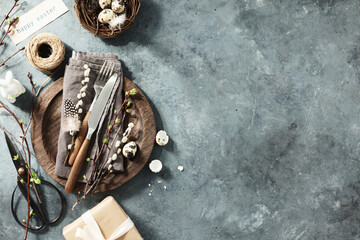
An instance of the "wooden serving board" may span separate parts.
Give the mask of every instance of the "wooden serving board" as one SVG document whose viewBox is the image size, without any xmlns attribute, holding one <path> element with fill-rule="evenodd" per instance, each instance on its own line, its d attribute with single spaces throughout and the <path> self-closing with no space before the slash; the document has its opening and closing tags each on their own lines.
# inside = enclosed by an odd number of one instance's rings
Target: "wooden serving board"
<svg viewBox="0 0 360 240">
<path fill-rule="evenodd" d="M 60 178 L 54 174 L 57 151 L 57 145 L 61 122 L 62 93 L 63 83 L 63 78 L 60 78 L 47 88 L 38 101 L 34 110 L 31 129 L 31 138 L 34 150 L 38 160 L 41 165 L 51 178 L 65 187 L 66 179 Z M 132 100 L 139 113 L 143 128 L 141 140 L 141 148 L 137 153 L 134 159 L 130 161 L 124 158 L 124 162 L 125 172 L 112 174 L 101 182 L 95 192 L 102 192 L 111 190 L 120 186 L 132 178 L 144 167 L 150 156 L 154 145 L 156 133 L 156 127 L 154 115 L 151 106 L 142 92 L 133 82 L 124 77 L 124 91 L 128 91 L 135 87 L 138 93 Z M 79 191 L 84 189 L 85 184 L 77 182 L 75 190 Z"/>
</svg>

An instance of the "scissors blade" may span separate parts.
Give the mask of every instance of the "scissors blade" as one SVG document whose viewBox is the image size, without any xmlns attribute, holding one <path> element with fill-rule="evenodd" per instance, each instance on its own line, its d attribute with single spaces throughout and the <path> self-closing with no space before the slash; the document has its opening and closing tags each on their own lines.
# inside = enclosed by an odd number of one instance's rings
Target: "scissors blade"
<svg viewBox="0 0 360 240">
<path fill-rule="evenodd" d="M 22 167 L 26 172 L 26 167 L 23 159 L 22 158 L 21 154 L 20 154 L 10 138 L 7 133 L 4 132 L 6 141 L 11 157 L 12 160 L 15 166 L 16 170 L 17 170 Z"/>
</svg>

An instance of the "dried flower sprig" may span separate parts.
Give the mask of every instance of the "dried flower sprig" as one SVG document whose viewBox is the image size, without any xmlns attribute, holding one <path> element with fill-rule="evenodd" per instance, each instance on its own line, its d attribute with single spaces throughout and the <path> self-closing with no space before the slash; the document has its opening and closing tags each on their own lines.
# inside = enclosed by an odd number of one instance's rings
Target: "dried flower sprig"
<svg viewBox="0 0 360 240">
<path fill-rule="evenodd" d="M 78 196 L 76 202 L 71 209 L 74 209 L 81 201 L 85 199 L 87 195 L 95 191 L 102 180 L 107 177 L 113 172 L 112 168 L 105 167 L 107 161 L 104 161 L 101 167 L 98 169 L 95 167 L 102 153 L 105 148 L 105 146 L 109 144 L 108 140 L 110 135 L 111 130 L 113 129 L 115 125 L 119 124 L 119 127 L 115 133 L 115 136 L 117 136 L 122 128 L 122 123 L 125 118 L 125 113 L 123 116 L 121 120 L 118 118 L 120 114 L 125 108 L 126 107 L 130 97 L 137 94 L 135 87 L 129 91 L 125 91 L 125 96 L 123 102 L 118 110 L 114 110 L 114 118 L 111 125 L 108 126 L 107 132 L 101 148 L 95 159 L 94 159 L 92 172 L 91 176 L 96 176 L 90 187 L 89 186 L 89 181 L 87 181 L 84 189 L 82 197 Z M 115 137 L 110 144 L 110 150 L 115 142 Z M 126 113 L 126 111 L 122 112 Z"/>
</svg>

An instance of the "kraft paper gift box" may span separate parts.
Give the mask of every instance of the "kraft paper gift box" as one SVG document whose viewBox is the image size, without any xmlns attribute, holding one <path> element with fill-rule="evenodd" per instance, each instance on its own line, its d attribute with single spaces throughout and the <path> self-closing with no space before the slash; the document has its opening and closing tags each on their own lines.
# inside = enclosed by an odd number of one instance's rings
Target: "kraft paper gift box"
<svg viewBox="0 0 360 240">
<path fill-rule="evenodd" d="M 72 223 L 63 228 L 63 234 L 66 240 L 79 240 L 84 239 L 89 240 L 93 239 L 99 240 L 103 239 L 120 240 L 141 240 L 143 239 L 130 219 L 113 197 L 109 196 Z"/>
</svg>

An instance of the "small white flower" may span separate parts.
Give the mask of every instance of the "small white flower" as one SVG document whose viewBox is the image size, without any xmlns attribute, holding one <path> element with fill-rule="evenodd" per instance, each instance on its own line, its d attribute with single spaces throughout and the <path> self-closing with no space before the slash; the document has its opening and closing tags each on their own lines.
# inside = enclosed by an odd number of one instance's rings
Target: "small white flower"
<svg viewBox="0 0 360 240">
<path fill-rule="evenodd" d="M 133 124 L 132 122 L 128 124 L 129 129 L 130 128 L 133 128 L 134 126 L 134 122 Z"/>
<path fill-rule="evenodd" d="M 84 80 L 85 83 L 88 83 L 89 81 L 89 77 L 86 77 Z"/>
<path fill-rule="evenodd" d="M 79 109 L 80 106 L 77 104 L 75 107 L 75 109 Z"/>
<path fill-rule="evenodd" d="M 88 77 L 90 73 L 90 69 L 86 69 L 84 72 L 84 76 L 87 77 Z"/>
<path fill-rule="evenodd" d="M 124 137 L 129 135 L 131 130 L 131 129 L 132 128 L 128 127 L 123 134 Z"/>
<path fill-rule="evenodd" d="M 111 159 L 114 161 L 117 159 L 117 154 L 116 153 L 112 155 Z"/>
<path fill-rule="evenodd" d="M 115 146 L 116 148 L 120 147 L 121 142 L 119 141 L 118 140 L 115 144 Z"/>
<path fill-rule="evenodd" d="M 82 94 L 81 92 L 81 97 L 85 97 L 86 95 L 86 93 L 84 91 Z"/>
<path fill-rule="evenodd" d="M 81 92 L 85 92 L 87 88 L 87 85 L 86 85 L 82 87 L 80 91 Z"/>
<path fill-rule="evenodd" d="M 84 111 L 80 108 L 78 110 L 79 115 L 80 114 Z"/>
<path fill-rule="evenodd" d="M 71 150 L 72 148 L 72 144 L 69 144 L 68 146 L 68 150 Z"/>
<path fill-rule="evenodd" d="M 82 97 L 80 93 L 78 95 L 77 93 L 77 98 L 80 99 L 82 98 L 80 97 Z"/>
<path fill-rule="evenodd" d="M 117 154 L 121 154 L 122 149 L 120 148 L 118 148 L 117 153 Z"/>
<path fill-rule="evenodd" d="M 77 104 L 77 105 L 82 106 L 83 105 L 83 101 L 81 100 L 79 100 Z"/>
<path fill-rule="evenodd" d="M 85 85 L 86 84 L 85 80 L 83 80 L 81 81 L 82 85 Z"/>
<path fill-rule="evenodd" d="M 123 142 L 121 143 L 126 143 L 128 140 L 129 139 L 125 136 L 124 136 L 121 141 Z"/>
<path fill-rule="evenodd" d="M 112 160 L 110 157 L 106 163 L 106 165 L 107 165 L 111 164 Z"/>
<path fill-rule="evenodd" d="M 89 67 L 87 64 L 84 64 L 84 68 L 87 70 Z"/>
<path fill-rule="evenodd" d="M 111 163 L 108 167 L 109 172 L 113 167 L 113 165 Z"/>
</svg>

